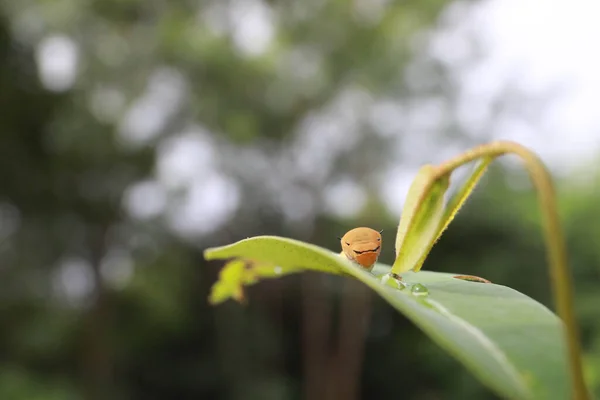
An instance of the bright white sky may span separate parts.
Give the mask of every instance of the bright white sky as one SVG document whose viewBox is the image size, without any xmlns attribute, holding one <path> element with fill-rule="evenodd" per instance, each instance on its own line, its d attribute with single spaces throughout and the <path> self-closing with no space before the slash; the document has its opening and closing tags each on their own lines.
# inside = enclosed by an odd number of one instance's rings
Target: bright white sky
<svg viewBox="0 0 600 400">
<path fill-rule="evenodd" d="M 596 157 L 600 147 L 600 53 L 596 50 L 600 39 L 600 2 L 589 0 L 488 0 L 475 4 L 467 14 L 456 18 L 458 31 L 470 30 L 469 35 L 478 34 L 489 47 L 489 57 L 465 84 L 469 86 L 491 86 L 511 79 L 517 82 L 522 90 L 531 94 L 540 93 L 556 85 L 562 85 L 562 90 L 548 107 L 542 108 L 538 126 L 527 127 L 509 123 L 497 130 L 496 136 L 512 138 L 532 147 L 552 164 L 567 166 L 589 161 Z"/>
</svg>

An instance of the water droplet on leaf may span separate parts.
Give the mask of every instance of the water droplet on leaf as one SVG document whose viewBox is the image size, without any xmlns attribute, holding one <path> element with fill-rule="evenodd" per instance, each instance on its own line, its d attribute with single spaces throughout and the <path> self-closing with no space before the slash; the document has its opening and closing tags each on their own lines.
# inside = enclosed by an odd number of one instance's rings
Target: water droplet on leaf
<svg viewBox="0 0 600 400">
<path fill-rule="evenodd" d="M 277 265 L 274 269 L 274 273 L 278 275 L 282 273 L 282 267 L 278 266 Z"/>
<path fill-rule="evenodd" d="M 405 289 L 407 285 L 403 282 L 400 276 L 394 273 L 387 273 L 382 276 L 380 280 L 381 283 L 387 286 L 393 287 L 393 288 L 401 290 Z"/>
<path fill-rule="evenodd" d="M 416 284 L 414 284 L 411 289 L 411 293 L 416 296 L 427 296 L 429 293 L 428 289 L 423 285 L 418 283 Z"/>
</svg>

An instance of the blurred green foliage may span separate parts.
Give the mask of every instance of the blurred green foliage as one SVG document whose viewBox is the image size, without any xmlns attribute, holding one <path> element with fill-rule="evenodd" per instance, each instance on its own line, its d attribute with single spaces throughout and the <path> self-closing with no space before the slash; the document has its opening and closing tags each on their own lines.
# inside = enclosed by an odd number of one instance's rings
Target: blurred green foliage
<svg viewBox="0 0 600 400">
<path fill-rule="evenodd" d="M 440 0 L 372 2 L 342 0 L 272 1 L 147 1 L 1 0 L 0 9 L 0 255 L 0 399 L 282 399 L 315 398 L 331 380 L 321 373 L 341 371 L 345 359 L 319 354 L 320 344 L 352 336 L 337 316 L 353 295 L 340 289 L 342 282 L 313 276 L 290 277 L 251 288 L 248 307 L 229 304 L 210 308 L 206 299 L 221 265 L 202 261 L 202 249 L 262 233 L 288 236 L 336 249 L 338 235 L 355 226 L 366 225 L 384 229 L 383 261 L 391 261 L 397 216 L 387 208 L 379 187 L 386 184 L 386 171 L 396 166 L 413 167 L 398 154 L 410 144 L 408 131 L 393 132 L 369 111 L 381 101 L 393 104 L 416 96 L 406 83 L 404 69 L 417 42 L 414 36 L 433 24 L 446 3 Z M 525 175 L 494 168 L 430 255 L 424 269 L 475 274 L 512 287 L 551 305 L 536 203 L 529 187 L 517 190 L 508 183 Z M 451 359 L 380 300 L 372 299 L 365 340 L 350 355 L 362 368 L 339 375 L 354 398 L 462 399 L 494 397 Z M 600 328 L 597 310 L 600 254 L 597 249 L 598 179 L 581 186 L 567 186 L 560 192 L 577 286 L 577 305 L 582 327 L 591 383 L 600 395 Z M 341 205 L 364 195 L 365 201 L 356 214 L 340 215 L 330 211 L 324 196 L 341 181 L 356 184 L 346 197 L 336 192 Z M 430 135 L 431 155 L 472 141 L 451 130 Z"/>
</svg>

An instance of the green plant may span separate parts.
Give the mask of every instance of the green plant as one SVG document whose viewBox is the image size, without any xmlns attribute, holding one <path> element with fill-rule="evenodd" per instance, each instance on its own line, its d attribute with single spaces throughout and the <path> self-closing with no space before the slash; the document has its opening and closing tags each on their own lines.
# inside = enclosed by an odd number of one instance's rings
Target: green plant
<svg viewBox="0 0 600 400">
<path fill-rule="evenodd" d="M 572 284 L 567 265 L 566 248 L 557 213 L 554 190 L 549 173 L 536 155 L 515 142 L 500 141 L 476 147 L 438 166 L 428 165 L 421 168 L 409 191 L 396 236 L 396 258 L 392 266 L 377 264 L 369 271 L 330 250 L 290 239 L 271 236 L 254 237 L 223 247 L 206 249 L 205 259 L 230 259 L 221 272 L 219 281 L 214 285 L 210 300 L 214 305 L 231 297 L 243 301 L 243 286 L 254 284 L 262 278 L 274 278 L 307 270 L 312 270 L 354 277 L 370 287 L 416 324 L 437 343 L 464 364 L 473 374 L 503 397 L 514 399 L 585 399 L 589 397 L 583 378 L 577 324 L 573 314 Z M 554 295 L 558 314 L 562 320 L 536 301 L 507 287 L 489 283 L 482 279 L 420 270 L 430 250 L 462 206 L 489 165 L 496 158 L 509 152 L 523 159 L 538 193 L 544 220 L 544 230 Z M 453 198 L 446 204 L 445 197 L 452 172 L 461 166 L 479 160 L 478 166 Z"/>
</svg>

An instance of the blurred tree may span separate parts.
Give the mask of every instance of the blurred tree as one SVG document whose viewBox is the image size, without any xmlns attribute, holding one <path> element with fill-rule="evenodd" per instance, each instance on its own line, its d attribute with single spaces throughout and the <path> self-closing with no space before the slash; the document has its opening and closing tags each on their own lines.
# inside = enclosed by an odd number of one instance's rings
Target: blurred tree
<svg viewBox="0 0 600 400">
<path fill-rule="evenodd" d="M 205 301 L 219 265 L 206 265 L 201 256 L 202 248 L 264 233 L 292 236 L 337 249 L 336 237 L 355 225 L 371 225 L 385 230 L 383 261 L 391 261 L 396 217 L 386 208 L 385 193 L 389 168 L 414 164 L 416 158 L 472 140 L 450 129 L 412 130 L 417 122 L 427 125 L 436 111 L 438 102 L 419 103 L 405 67 L 420 44 L 412 39 L 435 21 L 445 1 L 279 1 L 241 0 L 183 1 L 4 1 L 0 1 L 0 101 L 5 115 L 0 122 L 0 207 L 1 323 L 7 328 L 0 333 L 0 398 L 21 399 L 183 399 L 212 398 L 275 399 L 325 396 L 390 398 L 401 393 L 407 398 L 494 398 L 405 320 L 376 299 L 370 313 L 363 292 L 337 279 L 312 275 L 291 277 L 252 288 L 248 308 L 227 304 L 213 310 Z M 492 193 L 470 203 L 435 251 L 427 267 L 473 273 L 512 285 L 547 303 L 547 284 L 539 285 L 544 260 L 537 226 L 527 216 L 535 210 L 532 201 L 515 210 L 497 199 L 522 199 L 505 188 L 499 172 L 482 192 Z M 411 147 L 415 132 L 439 144 L 424 150 Z M 590 246 L 578 253 L 591 266 L 597 259 Z M 447 147 L 442 137 L 454 132 L 460 138 Z M 589 323 L 588 335 L 596 340 L 599 327 Z"/>
</svg>

